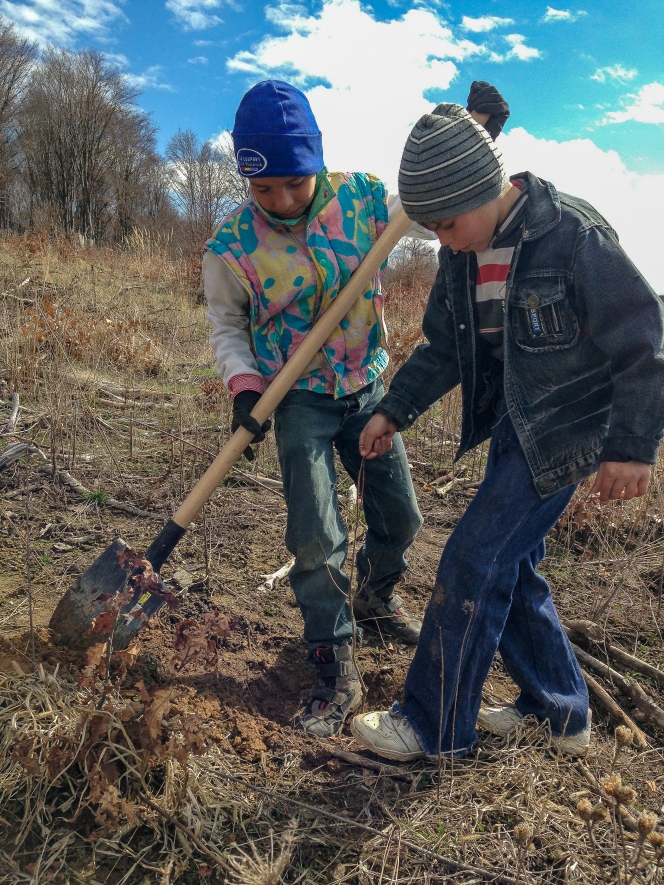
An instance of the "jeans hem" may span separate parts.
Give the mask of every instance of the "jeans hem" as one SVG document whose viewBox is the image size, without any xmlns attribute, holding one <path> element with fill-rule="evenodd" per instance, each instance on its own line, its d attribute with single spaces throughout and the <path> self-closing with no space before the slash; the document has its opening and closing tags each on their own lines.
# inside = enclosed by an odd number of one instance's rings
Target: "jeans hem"
<svg viewBox="0 0 664 885">
<path fill-rule="evenodd" d="M 417 725 L 405 714 L 398 701 L 394 701 L 390 709 L 390 713 L 396 713 L 403 717 L 409 724 L 412 728 L 419 742 L 425 753 L 425 758 L 430 762 L 438 762 L 438 749 L 432 752 L 429 751 L 427 743 Z M 471 752 L 477 741 L 467 747 L 448 751 L 441 751 L 440 758 L 459 758 L 464 756 Z"/>
</svg>

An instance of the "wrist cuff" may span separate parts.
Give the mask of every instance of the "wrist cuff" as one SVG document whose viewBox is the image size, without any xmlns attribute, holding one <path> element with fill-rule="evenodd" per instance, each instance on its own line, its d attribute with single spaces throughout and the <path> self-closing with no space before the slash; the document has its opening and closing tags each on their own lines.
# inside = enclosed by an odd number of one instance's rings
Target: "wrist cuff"
<svg viewBox="0 0 664 885">
<path fill-rule="evenodd" d="M 402 430 L 402 426 L 396 416 L 388 409 L 383 407 L 380 404 L 373 409 L 372 414 L 379 413 L 384 415 L 396 426 L 398 431 Z"/>
<path fill-rule="evenodd" d="M 262 395 L 265 391 L 266 387 L 264 379 L 260 376 L 254 374 L 246 373 L 233 376 L 229 381 L 227 386 L 233 398 L 243 391 L 252 390 Z"/>
<path fill-rule="evenodd" d="M 612 461 L 623 462 L 632 460 L 653 465 L 656 461 L 659 447 L 659 440 L 635 435 L 609 435 L 605 440 L 600 456 L 600 461 Z"/>
</svg>

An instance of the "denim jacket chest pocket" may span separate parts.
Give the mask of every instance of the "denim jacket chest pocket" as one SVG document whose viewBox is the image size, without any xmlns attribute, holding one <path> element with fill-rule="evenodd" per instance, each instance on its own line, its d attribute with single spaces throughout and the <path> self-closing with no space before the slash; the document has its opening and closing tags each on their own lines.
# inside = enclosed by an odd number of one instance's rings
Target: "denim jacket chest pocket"
<svg viewBox="0 0 664 885">
<path fill-rule="evenodd" d="M 509 298 L 511 331 L 517 345 L 524 351 L 533 353 L 556 351 L 572 347 L 577 343 L 580 333 L 578 320 L 566 294 L 565 277 L 552 275 L 544 277 L 516 280 Z"/>
</svg>

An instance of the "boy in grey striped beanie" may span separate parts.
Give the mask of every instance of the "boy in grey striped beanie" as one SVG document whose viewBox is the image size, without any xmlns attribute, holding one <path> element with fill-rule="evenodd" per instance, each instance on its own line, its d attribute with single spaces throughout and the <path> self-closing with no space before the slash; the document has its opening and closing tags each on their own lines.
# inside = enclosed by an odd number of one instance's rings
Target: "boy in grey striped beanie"
<svg viewBox="0 0 664 885">
<path fill-rule="evenodd" d="M 454 216 L 470 211 L 500 196 L 509 183 L 504 171 L 501 153 L 485 128 L 475 121 L 469 112 L 457 104 L 439 104 L 431 114 L 425 114 L 414 127 L 405 145 L 399 172 L 399 193 L 407 215 L 420 223 Z"/>
<path fill-rule="evenodd" d="M 392 435 L 409 428 L 419 416 L 460 383 L 462 390 L 461 437 L 456 459 L 491 436 L 485 477 L 446 543 L 405 685 L 403 704 L 355 716 L 350 727 L 359 744 L 388 759 L 400 761 L 467 755 L 478 741 L 478 730 L 509 738 L 529 715 L 547 727 L 555 752 L 581 756 L 590 748 L 591 720 L 586 682 L 557 615 L 547 581 L 536 569 L 545 554 L 545 537 L 564 511 L 580 481 L 597 472 L 591 491 L 602 502 L 645 495 L 664 429 L 664 312 L 661 302 L 624 253 L 611 226 L 592 206 L 526 171 L 507 180 L 500 153 L 486 133 L 459 105 L 443 104 L 419 120 L 407 141 L 399 174 L 400 197 L 407 215 L 435 232 L 441 244 L 438 271 L 423 318 L 424 343 L 402 365 L 360 436 L 360 453 L 368 462 L 390 450 Z M 514 703 L 482 703 L 483 687 L 497 650 L 520 693 Z"/>
</svg>

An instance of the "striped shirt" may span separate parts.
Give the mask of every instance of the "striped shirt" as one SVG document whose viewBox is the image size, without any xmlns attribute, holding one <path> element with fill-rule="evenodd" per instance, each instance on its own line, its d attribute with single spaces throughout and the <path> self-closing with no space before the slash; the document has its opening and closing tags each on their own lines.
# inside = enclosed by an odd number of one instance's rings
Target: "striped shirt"
<svg viewBox="0 0 664 885">
<path fill-rule="evenodd" d="M 528 195 L 525 191 L 519 198 L 506 218 L 496 232 L 488 249 L 476 253 L 477 267 L 475 297 L 475 310 L 477 326 L 479 334 L 489 347 L 493 356 L 498 359 L 503 360 L 503 337 L 506 285 L 515 248 L 519 239 Z M 512 183 L 523 190 L 524 182 L 515 179 Z"/>
</svg>

